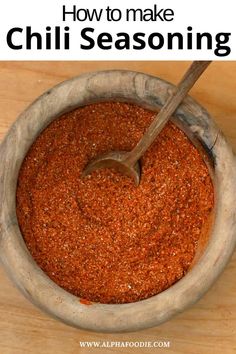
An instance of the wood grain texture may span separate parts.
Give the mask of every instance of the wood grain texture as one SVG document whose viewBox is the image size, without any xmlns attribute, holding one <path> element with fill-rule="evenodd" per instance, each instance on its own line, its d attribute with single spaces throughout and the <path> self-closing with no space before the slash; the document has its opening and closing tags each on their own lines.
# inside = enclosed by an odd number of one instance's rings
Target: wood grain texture
<svg viewBox="0 0 236 354">
<path fill-rule="evenodd" d="M 171 341 L 171 348 L 161 350 L 170 353 L 188 353 L 192 354 L 211 353 L 236 353 L 236 285 L 234 280 L 236 275 L 236 257 L 235 255 L 220 278 L 200 302 L 174 319 L 156 328 L 128 334 L 99 334 L 74 329 L 66 326 L 50 318 L 31 305 L 13 286 L 7 278 L 2 269 L 0 271 L 0 340 L 1 354 L 40 353 L 68 353 L 72 354 L 93 352 L 94 350 L 80 348 L 79 341 L 99 340 L 122 341 L 154 341 L 160 339 L 166 339 Z M 189 64 L 189 62 L 52 62 L 0 62 L 0 139 L 6 133 L 7 129 L 21 111 L 36 97 L 52 86 L 66 79 L 84 72 L 108 69 L 124 69 L 135 70 L 158 76 L 176 84 Z M 236 62 L 219 62 L 212 64 L 193 89 L 191 93 L 210 113 L 214 117 L 236 152 L 236 103 L 235 99 L 236 85 Z M 153 352 L 149 349 L 96 349 L 96 351 L 106 353 L 116 353 L 121 352 L 130 353 Z"/>
</svg>

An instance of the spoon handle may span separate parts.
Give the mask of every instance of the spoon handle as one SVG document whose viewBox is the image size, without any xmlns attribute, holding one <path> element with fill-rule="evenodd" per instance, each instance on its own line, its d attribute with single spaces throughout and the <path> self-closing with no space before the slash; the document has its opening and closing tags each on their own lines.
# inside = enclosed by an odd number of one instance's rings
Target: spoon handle
<svg viewBox="0 0 236 354">
<path fill-rule="evenodd" d="M 189 68 L 177 86 L 173 94 L 167 100 L 163 107 L 155 117 L 153 121 L 141 139 L 132 151 L 127 154 L 125 161 L 127 165 L 133 166 L 145 152 L 153 142 L 157 136 L 163 128 L 171 116 L 175 111 L 181 102 L 193 86 L 197 80 L 206 69 L 212 61 L 194 61 Z"/>
</svg>

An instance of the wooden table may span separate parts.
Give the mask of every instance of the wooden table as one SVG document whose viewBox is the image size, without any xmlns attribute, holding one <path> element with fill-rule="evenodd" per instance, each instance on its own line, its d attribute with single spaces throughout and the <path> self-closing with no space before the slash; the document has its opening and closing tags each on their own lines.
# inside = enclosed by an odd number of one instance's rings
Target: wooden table
<svg viewBox="0 0 236 354">
<path fill-rule="evenodd" d="M 71 328 L 56 321 L 41 312 L 27 301 L 12 284 L 8 279 L 2 268 L 0 268 L 0 354 L 65 354 L 92 353 L 94 349 L 81 348 L 79 341 L 155 341 L 163 339 L 171 341 L 171 348 L 159 350 L 162 352 L 187 354 L 236 353 L 236 254 L 233 258 L 220 278 L 206 295 L 194 306 L 170 321 L 158 327 L 134 333 L 120 334 L 98 334 Z M 22 110 L 34 99 L 50 87 L 64 80 L 83 72 L 108 69 L 126 69 L 140 71 L 155 75 L 172 82 L 176 83 L 189 64 L 185 62 L 0 62 L 0 139 L 2 139 L 8 128 Z M 192 90 L 191 94 L 209 111 L 225 134 L 236 152 L 236 62 L 214 62 Z M 121 349 L 117 348 L 95 349 L 94 351 L 105 353 L 132 353 L 153 352 L 158 350 L 138 348 Z"/>
</svg>

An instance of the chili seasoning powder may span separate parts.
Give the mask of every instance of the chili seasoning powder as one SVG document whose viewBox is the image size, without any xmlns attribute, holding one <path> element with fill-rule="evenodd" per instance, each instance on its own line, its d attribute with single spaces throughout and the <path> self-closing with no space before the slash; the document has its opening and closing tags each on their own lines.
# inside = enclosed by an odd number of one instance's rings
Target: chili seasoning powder
<svg viewBox="0 0 236 354">
<path fill-rule="evenodd" d="M 134 147 L 152 120 L 155 113 L 132 104 L 116 102 L 106 102 L 81 107 L 54 120 L 39 136 L 33 144 L 24 160 L 19 174 L 17 192 L 17 215 L 20 228 L 27 246 L 36 262 L 52 280 L 67 291 L 88 301 L 107 303 L 122 303 L 133 302 L 150 297 L 166 289 L 183 277 L 188 270 L 194 258 L 200 236 L 210 216 L 214 202 L 213 186 L 208 169 L 198 151 L 183 132 L 170 121 L 142 158 L 142 176 L 140 186 L 136 187 L 131 179 L 110 169 L 97 170 L 85 178 L 81 178 L 81 173 L 87 163 L 98 155 L 109 151 L 120 150 L 129 151 Z"/>
</svg>

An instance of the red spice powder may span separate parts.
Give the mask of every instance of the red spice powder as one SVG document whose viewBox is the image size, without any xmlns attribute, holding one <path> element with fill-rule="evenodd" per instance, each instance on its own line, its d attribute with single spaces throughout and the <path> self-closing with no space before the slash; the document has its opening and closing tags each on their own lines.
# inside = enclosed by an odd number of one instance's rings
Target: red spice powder
<svg viewBox="0 0 236 354">
<path fill-rule="evenodd" d="M 92 303 L 92 302 L 86 299 L 80 298 L 80 303 L 86 305 L 91 305 Z"/>
<path fill-rule="evenodd" d="M 22 165 L 19 176 L 17 191 L 17 214 L 20 227 L 27 247 L 38 264 L 54 282 L 71 293 L 89 301 L 105 303 L 122 303 L 133 302 L 150 297 L 166 289 L 185 275 L 193 260 L 197 247 L 199 238 L 213 208 L 214 198 L 213 188 L 209 172 L 198 151 L 180 129 L 170 122 L 166 126 L 151 147 L 142 158 L 142 176 L 140 186 L 136 187 L 131 179 L 110 169 L 98 170 L 82 180 L 81 173 L 85 165 L 92 159 L 102 153 L 117 150 L 129 151 L 134 147 L 154 117 L 154 113 L 135 105 L 116 102 L 109 102 L 89 105 L 65 114 L 51 123 L 39 136 L 30 149 Z"/>
</svg>

